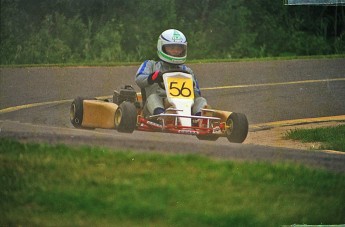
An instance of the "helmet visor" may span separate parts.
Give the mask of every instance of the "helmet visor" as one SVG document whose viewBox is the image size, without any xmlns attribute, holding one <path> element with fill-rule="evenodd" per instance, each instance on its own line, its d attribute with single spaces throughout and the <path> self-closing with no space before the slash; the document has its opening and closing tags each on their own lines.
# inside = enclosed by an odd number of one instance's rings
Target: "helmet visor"
<svg viewBox="0 0 345 227">
<path fill-rule="evenodd" d="M 162 47 L 164 53 L 165 53 L 171 56 L 176 57 L 184 57 L 186 54 L 187 46 L 183 44 L 167 44 Z"/>
</svg>

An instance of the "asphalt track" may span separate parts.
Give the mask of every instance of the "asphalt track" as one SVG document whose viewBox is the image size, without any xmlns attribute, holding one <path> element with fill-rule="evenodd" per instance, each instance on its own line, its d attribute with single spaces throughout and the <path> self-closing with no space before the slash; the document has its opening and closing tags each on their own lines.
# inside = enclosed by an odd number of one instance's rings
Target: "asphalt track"
<svg viewBox="0 0 345 227">
<path fill-rule="evenodd" d="M 236 160 L 257 161 L 286 161 L 302 163 L 338 171 L 345 172 L 345 155 L 261 146 L 253 144 L 230 144 L 224 137 L 215 142 L 199 141 L 193 136 L 174 135 L 170 134 L 134 132 L 133 134 L 122 134 L 112 130 L 78 130 L 73 128 L 69 121 L 69 106 L 72 99 L 78 96 L 89 97 L 111 96 L 114 89 L 126 84 L 134 84 L 134 77 L 138 66 L 126 66 L 121 67 L 96 67 L 8 68 L 1 68 L 0 83 L 0 136 L 53 143 L 82 144 L 148 151 L 175 153 L 199 153 L 216 157 Z M 345 115 L 345 59 L 319 59 L 317 60 L 300 60 L 268 61 L 196 64 L 189 65 L 197 76 L 203 94 L 213 108 L 245 113 L 251 126 L 261 125 L 277 121 Z"/>
</svg>

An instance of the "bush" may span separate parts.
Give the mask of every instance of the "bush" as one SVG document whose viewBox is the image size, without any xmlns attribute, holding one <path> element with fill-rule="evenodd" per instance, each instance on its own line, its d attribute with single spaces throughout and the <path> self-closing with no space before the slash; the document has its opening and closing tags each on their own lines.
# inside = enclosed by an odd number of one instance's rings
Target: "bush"
<svg viewBox="0 0 345 227">
<path fill-rule="evenodd" d="M 252 2 L 242 0 L 236 1 L 213 1 L 203 0 L 201 4 L 195 4 L 195 1 L 169 0 L 163 1 L 159 4 L 152 1 L 142 1 L 136 0 L 130 1 L 120 0 L 116 1 L 108 0 L 99 1 L 89 0 L 60 1 L 38 0 L 33 5 L 31 1 L 23 0 L 1 0 L 1 31 L 0 36 L 1 64 L 62 63 L 131 61 L 139 61 L 156 58 L 156 39 L 163 30 L 171 28 L 177 28 L 186 34 L 189 44 L 188 59 L 233 58 L 258 57 L 289 55 L 304 55 L 345 54 L 345 11 L 344 7 L 303 7 L 284 6 L 281 2 L 265 0 Z"/>
</svg>

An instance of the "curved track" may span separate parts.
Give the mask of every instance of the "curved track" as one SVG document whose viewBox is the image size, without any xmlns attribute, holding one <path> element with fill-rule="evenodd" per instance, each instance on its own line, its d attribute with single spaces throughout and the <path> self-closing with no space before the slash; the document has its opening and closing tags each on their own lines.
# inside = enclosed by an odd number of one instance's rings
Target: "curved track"
<svg viewBox="0 0 345 227">
<path fill-rule="evenodd" d="M 99 130 L 89 131 L 73 129 L 69 121 L 69 105 L 71 100 L 77 96 L 95 97 L 112 95 L 113 90 L 125 84 L 134 84 L 134 78 L 138 65 L 127 67 L 103 67 L 31 68 L 2 68 L 0 79 L 0 121 L 1 127 L 0 136 L 7 136 L 25 139 L 58 143 L 81 144 L 91 144 L 128 149 L 132 148 L 144 151 L 160 151 L 186 153 L 186 152 L 199 153 L 225 158 L 248 160 L 264 160 L 301 162 L 345 172 L 345 155 L 338 155 L 316 152 L 259 146 L 251 144 L 229 144 L 226 139 L 220 139 L 216 142 L 198 141 L 195 137 L 157 133 L 149 133 L 137 132 L 133 134 L 120 134 L 113 130 Z M 345 115 L 345 59 L 329 59 L 327 60 L 300 60 L 257 62 L 220 63 L 198 64 L 190 65 L 193 69 L 198 78 L 202 92 L 212 107 L 246 114 L 251 125 L 260 123 L 284 120 L 339 115 Z"/>
</svg>

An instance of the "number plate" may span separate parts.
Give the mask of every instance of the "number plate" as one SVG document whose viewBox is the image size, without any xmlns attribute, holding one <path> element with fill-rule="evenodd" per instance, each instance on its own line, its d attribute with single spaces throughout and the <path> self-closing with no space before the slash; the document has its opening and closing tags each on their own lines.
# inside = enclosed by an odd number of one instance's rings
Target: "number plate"
<svg viewBox="0 0 345 227">
<path fill-rule="evenodd" d="M 191 79 L 187 78 L 168 78 L 167 83 L 168 81 L 168 88 L 167 93 L 169 97 L 174 98 L 194 99 L 193 81 Z"/>
</svg>

